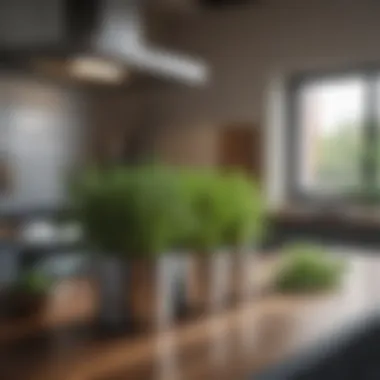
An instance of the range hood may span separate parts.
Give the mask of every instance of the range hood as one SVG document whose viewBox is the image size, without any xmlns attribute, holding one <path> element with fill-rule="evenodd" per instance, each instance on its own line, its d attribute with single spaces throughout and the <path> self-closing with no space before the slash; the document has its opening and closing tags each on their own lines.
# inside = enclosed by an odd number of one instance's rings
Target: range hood
<svg viewBox="0 0 380 380">
<path fill-rule="evenodd" d="M 205 81 L 207 77 L 207 69 L 205 65 L 199 61 L 148 44 L 145 39 L 144 34 L 144 23 L 141 10 L 141 6 L 138 3 L 142 0 L 103 0 L 102 20 L 100 22 L 100 26 L 94 39 L 96 50 L 110 56 L 124 60 L 131 66 L 144 71 L 156 73 L 163 76 L 171 77 L 191 83 L 201 83 Z"/>
<path fill-rule="evenodd" d="M 28 52 L 32 54 L 38 53 L 48 57 L 50 53 L 74 58 L 84 56 L 97 57 L 120 63 L 131 70 L 161 78 L 171 79 L 193 85 L 203 84 L 208 79 L 208 67 L 200 60 L 162 48 L 148 42 L 145 35 L 145 29 L 146 21 L 144 15 L 146 0 L 4 0 L 0 0 L 0 50 L 13 53 Z"/>
</svg>

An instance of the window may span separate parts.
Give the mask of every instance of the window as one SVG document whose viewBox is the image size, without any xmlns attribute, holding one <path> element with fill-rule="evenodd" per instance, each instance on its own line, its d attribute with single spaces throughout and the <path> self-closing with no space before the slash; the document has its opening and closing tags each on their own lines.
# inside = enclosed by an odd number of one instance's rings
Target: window
<svg viewBox="0 0 380 380">
<path fill-rule="evenodd" d="M 0 209 L 26 208 L 55 208 L 65 203 L 67 199 L 67 180 L 70 172 L 79 159 L 81 139 L 80 122 L 80 103 L 79 98 L 75 93 L 47 84 L 22 78 L 10 77 L 3 80 L 0 95 L 0 117 L 2 122 L 0 126 Z"/>
<path fill-rule="evenodd" d="M 299 197 L 320 198 L 333 198 L 367 197 L 371 194 L 380 193 L 380 71 L 373 70 L 367 71 L 362 70 L 338 75 L 328 75 L 316 77 L 306 77 L 293 83 L 291 94 L 291 112 L 289 136 L 289 173 L 291 194 Z"/>
</svg>

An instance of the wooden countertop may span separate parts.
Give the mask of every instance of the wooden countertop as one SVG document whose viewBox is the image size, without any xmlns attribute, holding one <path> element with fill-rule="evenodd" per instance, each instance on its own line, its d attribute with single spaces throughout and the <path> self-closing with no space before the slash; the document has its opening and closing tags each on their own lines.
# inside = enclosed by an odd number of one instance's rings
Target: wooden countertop
<svg viewBox="0 0 380 380">
<path fill-rule="evenodd" d="M 90 336 L 62 333 L 58 332 L 50 338 L 48 349 L 37 342 L 29 345 L 27 340 L 20 340 L 22 335 L 10 337 L 7 328 L 0 329 L 0 373 L 3 380 L 29 379 L 34 380 L 164 380 L 187 379 L 192 380 L 215 379 L 238 380 L 252 374 L 321 338 L 326 337 L 349 322 L 366 314 L 380 301 L 380 258 L 350 251 L 350 268 L 343 288 L 331 294 L 309 297 L 292 297 L 260 292 L 248 302 L 219 314 L 205 316 L 194 321 L 173 327 L 164 332 L 137 337 L 119 337 L 105 342 Z M 269 278 L 275 261 L 269 258 L 260 258 L 252 269 L 252 276 L 262 277 L 263 283 Z M 13 333 L 23 327 L 14 325 Z M 19 344 L 10 343 L 19 340 Z"/>
</svg>

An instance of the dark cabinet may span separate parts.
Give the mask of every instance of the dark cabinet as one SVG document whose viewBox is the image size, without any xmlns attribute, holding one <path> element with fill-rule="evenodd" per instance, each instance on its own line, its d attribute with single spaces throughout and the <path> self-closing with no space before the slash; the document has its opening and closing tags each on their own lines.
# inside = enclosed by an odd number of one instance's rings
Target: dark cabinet
<svg viewBox="0 0 380 380">
<path fill-rule="evenodd" d="M 2 0 L 0 3 L 0 50 L 11 50 L 23 48 L 32 49 L 58 43 L 62 39 L 64 32 L 64 17 L 63 0 Z"/>
</svg>

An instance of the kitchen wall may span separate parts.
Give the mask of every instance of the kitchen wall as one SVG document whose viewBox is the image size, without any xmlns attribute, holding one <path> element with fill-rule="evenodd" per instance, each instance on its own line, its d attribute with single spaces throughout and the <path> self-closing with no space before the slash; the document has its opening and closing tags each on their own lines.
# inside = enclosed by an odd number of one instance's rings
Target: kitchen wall
<svg viewBox="0 0 380 380">
<path fill-rule="evenodd" d="M 312 71 L 327 68 L 345 68 L 355 65 L 380 61 L 380 50 L 378 46 L 380 2 L 375 0 L 308 0 L 263 0 L 250 8 L 219 12 L 189 12 L 179 13 L 166 24 L 166 44 L 204 57 L 212 67 L 212 77 L 208 85 L 202 89 L 163 90 L 158 99 L 162 116 L 160 123 L 165 126 L 216 125 L 225 125 L 226 121 L 246 121 L 266 129 L 266 176 L 267 192 L 273 206 L 278 207 L 286 201 L 285 186 L 283 138 L 286 133 L 283 103 L 286 78 L 301 71 Z M 176 134 L 181 142 L 185 135 Z"/>
<path fill-rule="evenodd" d="M 141 95 L 136 93 L 116 91 L 95 91 L 87 93 L 87 100 L 89 109 L 88 118 L 89 137 L 88 142 L 90 159 L 98 160 L 104 157 L 117 159 L 122 156 L 126 141 L 132 129 L 139 125 L 144 111 L 144 104 Z"/>
<path fill-rule="evenodd" d="M 175 165 L 183 166 L 212 167 L 217 165 L 219 142 L 218 137 L 219 129 L 214 125 L 200 124 L 198 125 L 178 126 L 177 128 L 163 129 L 161 130 L 156 142 L 156 150 L 159 158 L 165 162 Z"/>
<path fill-rule="evenodd" d="M 95 93 L 90 96 L 88 117 L 90 156 L 106 151 L 117 156 L 121 154 L 124 142 L 131 130 L 142 125 L 151 124 L 155 131 L 159 131 L 156 145 L 159 155 L 171 162 L 210 165 L 216 162 L 218 129 L 230 123 L 245 122 L 265 129 L 267 149 L 265 155 L 267 192 L 272 204 L 279 207 L 286 201 L 283 139 L 286 132 L 283 103 L 286 78 L 300 71 L 345 67 L 362 63 L 380 61 L 380 53 L 376 37 L 380 31 L 378 19 L 380 12 L 380 3 L 375 0 L 322 0 L 316 1 L 294 0 L 262 0 L 255 7 L 219 12 L 189 12 L 166 14 L 163 22 L 156 22 L 153 31 L 157 40 L 171 48 L 204 58 L 212 69 L 210 81 L 204 88 L 194 88 L 183 86 L 161 86 L 153 92 L 149 90 Z"/>
</svg>

